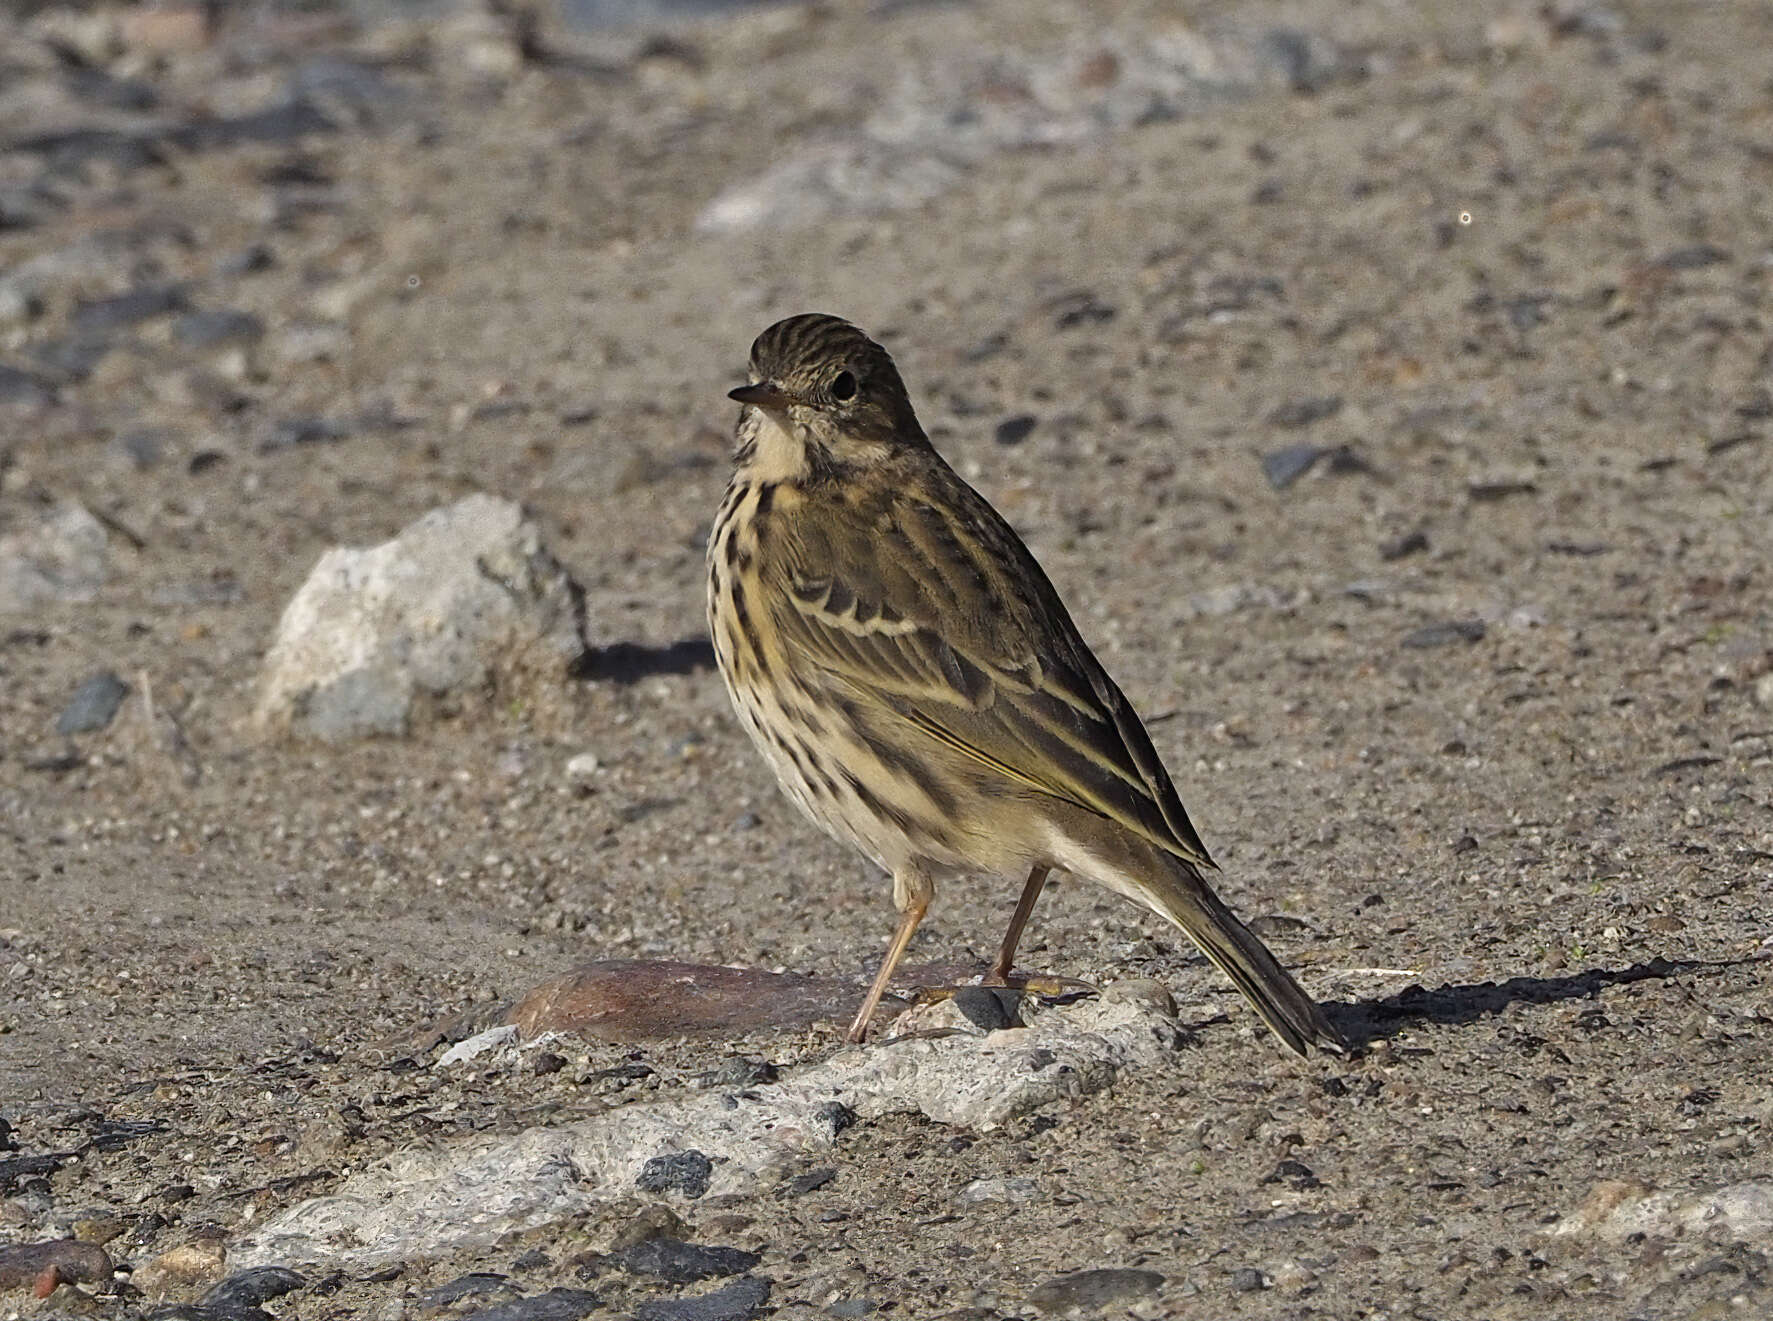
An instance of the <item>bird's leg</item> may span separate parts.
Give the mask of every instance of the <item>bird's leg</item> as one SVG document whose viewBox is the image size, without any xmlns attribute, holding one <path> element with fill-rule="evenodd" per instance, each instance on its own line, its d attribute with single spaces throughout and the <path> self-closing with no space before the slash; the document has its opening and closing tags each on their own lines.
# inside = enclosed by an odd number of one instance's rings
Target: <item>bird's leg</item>
<svg viewBox="0 0 1773 1321">
<path fill-rule="evenodd" d="M 996 986 L 1006 985 L 1023 931 L 1046 882 L 1050 868 L 1037 866 L 1031 870 L 1010 922 L 997 958 L 989 972 L 982 980 L 982 984 Z"/>
<path fill-rule="evenodd" d="M 933 898 L 934 888 L 929 879 L 920 873 L 899 873 L 894 875 L 895 897 L 901 909 L 901 917 L 893 938 L 876 976 L 847 1034 L 849 1043 L 861 1043 L 864 1039 L 871 1019 L 891 980 L 893 974 Z"/>
</svg>

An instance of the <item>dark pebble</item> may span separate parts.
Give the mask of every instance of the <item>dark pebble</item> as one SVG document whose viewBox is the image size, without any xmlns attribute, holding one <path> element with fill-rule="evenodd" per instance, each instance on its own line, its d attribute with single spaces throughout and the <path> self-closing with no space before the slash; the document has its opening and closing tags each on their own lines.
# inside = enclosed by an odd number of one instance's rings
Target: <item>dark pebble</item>
<svg viewBox="0 0 1773 1321">
<path fill-rule="evenodd" d="M 42 378 L 26 371 L 0 364 L 0 403 L 21 404 L 35 407 L 49 403 L 53 397 L 49 383 Z"/>
<path fill-rule="evenodd" d="M 1309 444 L 1295 444 L 1265 453 L 1261 459 L 1264 475 L 1274 490 L 1285 490 L 1307 473 L 1329 450 L 1325 447 Z"/>
<path fill-rule="evenodd" d="M 565 1057 L 553 1052 L 544 1051 L 537 1054 L 532 1062 L 531 1071 L 535 1076 L 547 1076 L 561 1072 L 567 1062 Z"/>
<path fill-rule="evenodd" d="M 207 449 L 193 454 L 187 464 L 187 471 L 194 476 L 226 462 L 228 457 L 223 451 Z"/>
<path fill-rule="evenodd" d="M 1287 1159 L 1279 1162 L 1273 1171 L 1263 1178 L 1262 1184 L 1283 1183 L 1297 1190 L 1315 1189 L 1322 1186 L 1321 1182 L 1310 1168 L 1297 1160 Z"/>
<path fill-rule="evenodd" d="M 112 671 L 102 671 L 83 681 L 59 716 L 55 727 L 57 733 L 64 736 L 103 729 L 110 724 L 131 688 Z"/>
<path fill-rule="evenodd" d="M 758 1315 L 769 1299 L 772 1283 L 767 1277 L 745 1277 L 718 1291 L 697 1297 L 643 1302 L 634 1310 L 635 1321 L 748 1321 Z"/>
<path fill-rule="evenodd" d="M 1258 49 L 1283 73 L 1292 91 L 1311 94 L 1345 74 L 1345 66 L 1339 48 L 1300 29 L 1282 26 L 1265 32 Z"/>
<path fill-rule="evenodd" d="M 689 1243 L 672 1237 L 656 1237 L 639 1242 L 609 1255 L 608 1260 L 628 1273 L 655 1277 L 675 1285 L 740 1274 L 755 1267 L 760 1259 L 758 1254 L 727 1246 L 708 1246 Z"/>
<path fill-rule="evenodd" d="M 834 1137 L 851 1127 L 857 1122 L 857 1114 L 841 1102 L 829 1101 L 820 1106 L 813 1116 L 815 1122 L 824 1127 L 830 1136 Z"/>
<path fill-rule="evenodd" d="M 1231 1288 L 1237 1292 L 1255 1292 L 1267 1287 L 1267 1280 L 1261 1271 L 1253 1268 L 1243 1268 L 1233 1272 L 1231 1278 Z"/>
<path fill-rule="evenodd" d="M 277 264 L 275 253 L 267 244 L 255 243 L 227 256 L 218 264 L 217 273 L 225 277 L 234 277 L 266 271 L 275 268 Z"/>
<path fill-rule="evenodd" d="M 9 144 L 11 150 L 39 155 L 47 168 L 59 174 L 83 172 L 93 162 L 107 165 L 119 172 L 127 172 L 165 162 L 166 155 L 150 136 L 114 130 L 84 127 L 35 135 Z"/>
<path fill-rule="evenodd" d="M 91 333 L 64 339 L 46 341 L 34 347 L 33 355 L 38 362 L 59 376 L 77 381 L 85 379 L 114 348 L 112 342 Z"/>
<path fill-rule="evenodd" d="M 1099 1310 L 1112 1305 L 1130 1302 L 1155 1294 L 1164 1282 L 1164 1276 L 1154 1271 L 1122 1268 L 1100 1268 L 1074 1272 L 1050 1279 L 1029 1292 L 1028 1301 L 1041 1313 L 1065 1312 L 1075 1308 Z"/>
<path fill-rule="evenodd" d="M 957 989 L 952 999 L 956 1010 L 970 1023 L 988 1033 L 1017 1026 L 1020 994 L 1013 989 L 982 986 L 966 986 Z"/>
<path fill-rule="evenodd" d="M 1481 620 L 1443 621 L 1425 626 L 1406 635 L 1401 641 L 1402 646 L 1412 648 L 1433 648 L 1460 642 L 1476 643 L 1486 635 L 1486 627 Z"/>
<path fill-rule="evenodd" d="M 420 1308 L 427 1311 L 444 1309 L 468 1298 L 482 1298 L 491 1295 L 515 1293 L 515 1288 L 505 1275 L 489 1272 L 473 1272 L 458 1277 L 421 1295 L 418 1300 Z"/>
<path fill-rule="evenodd" d="M 347 438 L 351 433 L 350 428 L 340 422 L 320 417 L 306 416 L 279 420 L 273 423 L 259 444 L 259 452 L 270 452 L 294 446 L 338 441 Z"/>
<path fill-rule="evenodd" d="M 761 818 L 756 812 L 745 812 L 734 821 L 734 830 L 745 831 L 757 828 L 763 823 Z"/>
<path fill-rule="evenodd" d="M 1271 425 L 1285 429 L 1298 429 L 1333 416 L 1339 412 L 1344 404 L 1340 395 L 1330 395 L 1289 401 L 1280 405 L 1270 413 L 1267 420 Z"/>
<path fill-rule="evenodd" d="M 1429 549 L 1429 541 L 1424 531 L 1416 530 L 1382 543 L 1379 548 L 1380 558 L 1386 562 L 1394 561 Z"/>
<path fill-rule="evenodd" d="M 92 334 L 131 327 L 142 322 L 188 309 L 184 287 L 180 285 L 143 286 L 116 296 L 77 302 L 71 321 L 73 329 L 84 334 Z"/>
<path fill-rule="evenodd" d="M 157 465 L 163 455 L 167 433 L 153 428 L 135 428 L 118 436 L 113 443 L 115 450 L 128 460 L 137 470 L 147 470 Z"/>
<path fill-rule="evenodd" d="M 993 438 L 998 445 L 1011 446 L 1020 444 L 1030 435 L 1037 425 L 1038 420 L 1033 414 L 1020 414 L 1005 419 L 996 425 Z"/>
<path fill-rule="evenodd" d="M 543 1249 L 536 1247 L 528 1250 L 516 1258 L 511 1264 L 512 1270 L 528 1272 L 551 1269 L 553 1261 Z"/>
<path fill-rule="evenodd" d="M 157 103 L 157 94 L 150 85 L 139 80 L 115 77 L 101 70 L 82 68 L 68 70 L 63 73 L 63 84 L 71 94 L 82 100 L 111 109 L 126 111 L 145 111 L 153 109 Z"/>
<path fill-rule="evenodd" d="M 180 1303 L 161 1307 L 143 1314 L 143 1321 L 274 1321 L 270 1314 L 257 1306 L 246 1305 L 237 1307 L 221 1308 L 201 1303 Z"/>
<path fill-rule="evenodd" d="M 1535 492 L 1537 488 L 1533 482 L 1519 480 L 1476 481 L 1468 485 L 1468 494 L 1472 500 L 1482 502 L 1492 502 L 1520 494 L 1530 494 Z"/>
<path fill-rule="evenodd" d="M 213 349 L 231 344 L 250 344 L 262 338 L 265 326 L 258 316 L 236 309 L 223 308 L 201 310 L 181 316 L 173 324 L 172 332 L 175 340 L 186 347 L 201 350 Z"/>
<path fill-rule="evenodd" d="M 1086 290 L 1058 298 L 1050 305 L 1055 313 L 1055 326 L 1061 330 L 1069 329 L 1082 325 L 1100 324 L 1111 320 L 1118 314 L 1115 307 L 1102 301 Z"/>
<path fill-rule="evenodd" d="M 336 132 L 336 124 L 308 101 L 293 101 L 239 116 L 199 120 L 175 129 L 167 135 L 167 141 L 182 150 L 199 151 L 232 147 L 246 143 L 274 144 L 290 142 L 311 134 Z"/>
<path fill-rule="evenodd" d="M 636 1180 L 636 1188 L 646 1192 L 680 1192 L 691 1198 L 698 1198 L 707 1191 L 712 1173 L 712 1162 L 703 1152 L 692 1150 L 649 1158 Z"/>
<path fill-rule="evenodd" d="M 204 1305 L 224 1310 L 250 1308 L 303 1287 L 306 1282 L 298 1272 L 284 1267 L 263 1267 L 242 1271 L 229 1276 L 210 1289 L 201 1300 Z"/>
<path fill-rule="evenodd" d="M 469 1314 L 463 1321 L 577 1321 L 595 1311 L 600 1305 L 599 1297 L 590 1291 L 566 1288 L 554 1288 L 545 1293 L 501 1303 Z"/>
<path fill-rule="evenodd" d="M 800 1196 L 825 1187 L 834 1182 L 838 1174 L 834 1168 L 822 1167 L 795 1176 L 785 1181 L 781 1187 L 782 1195 L 791 1197 Z"/>
<path fill-rule="evenodd" d="M 1716 264 L 1726 263 L 1732 259 L 1727 251 L 1709 244 L 1698 244 L 1674 249 L 1657 259 L 1657 265 L 1670 270 L 1682 270 L 1697 269 Z"/>
</svg>

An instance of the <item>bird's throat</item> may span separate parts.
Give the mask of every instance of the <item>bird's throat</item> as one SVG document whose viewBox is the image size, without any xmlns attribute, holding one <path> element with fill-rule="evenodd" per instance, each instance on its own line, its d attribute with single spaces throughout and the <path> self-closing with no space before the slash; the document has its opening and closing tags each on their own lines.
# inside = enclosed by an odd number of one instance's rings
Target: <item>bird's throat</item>
<svg viewBox="0 0 1773 1321">
<path fill-rule="evenodd" d="M 810 471 L 808 448 L 810 440 L 805 427 L 783 414 L 753 406 L 747 407 L 741 420 L 738 437 L 737 462 L 748 478 L 761 483 L 795 482 L 806 478 Z"/>
</svg>

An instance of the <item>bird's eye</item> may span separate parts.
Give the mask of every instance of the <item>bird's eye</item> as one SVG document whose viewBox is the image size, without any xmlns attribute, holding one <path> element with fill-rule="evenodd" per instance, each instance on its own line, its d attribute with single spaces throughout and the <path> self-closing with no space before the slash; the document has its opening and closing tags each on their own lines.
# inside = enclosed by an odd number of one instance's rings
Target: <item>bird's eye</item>
<svg viewBox="0 0 1773 1321">
<path fill-rule="evenodd" d="M 854 398 L 858 389 L 858 383 L 854 374 L 846 370 L 837 374 L 830 383 L 829 391 L 832 398 L 841 402 Z"/>
</svg>

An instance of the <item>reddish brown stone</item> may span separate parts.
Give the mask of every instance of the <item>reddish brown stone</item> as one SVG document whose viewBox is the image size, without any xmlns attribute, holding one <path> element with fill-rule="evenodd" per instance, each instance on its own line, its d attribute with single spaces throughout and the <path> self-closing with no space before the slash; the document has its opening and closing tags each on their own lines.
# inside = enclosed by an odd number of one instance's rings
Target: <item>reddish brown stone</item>
<svg viewBox="0 0 1773 1321">
<path fill-rule="evenodd" d="M 107 1252 L 101 1246 L 72 1239 L 62 1239 L 0 1248 L 0 1290 L 31 1286 L 38 1297 L 47 1297 L 60 1283 L 108 1283 L 113 1276 L 113 1264 Z"/>
</svg>

